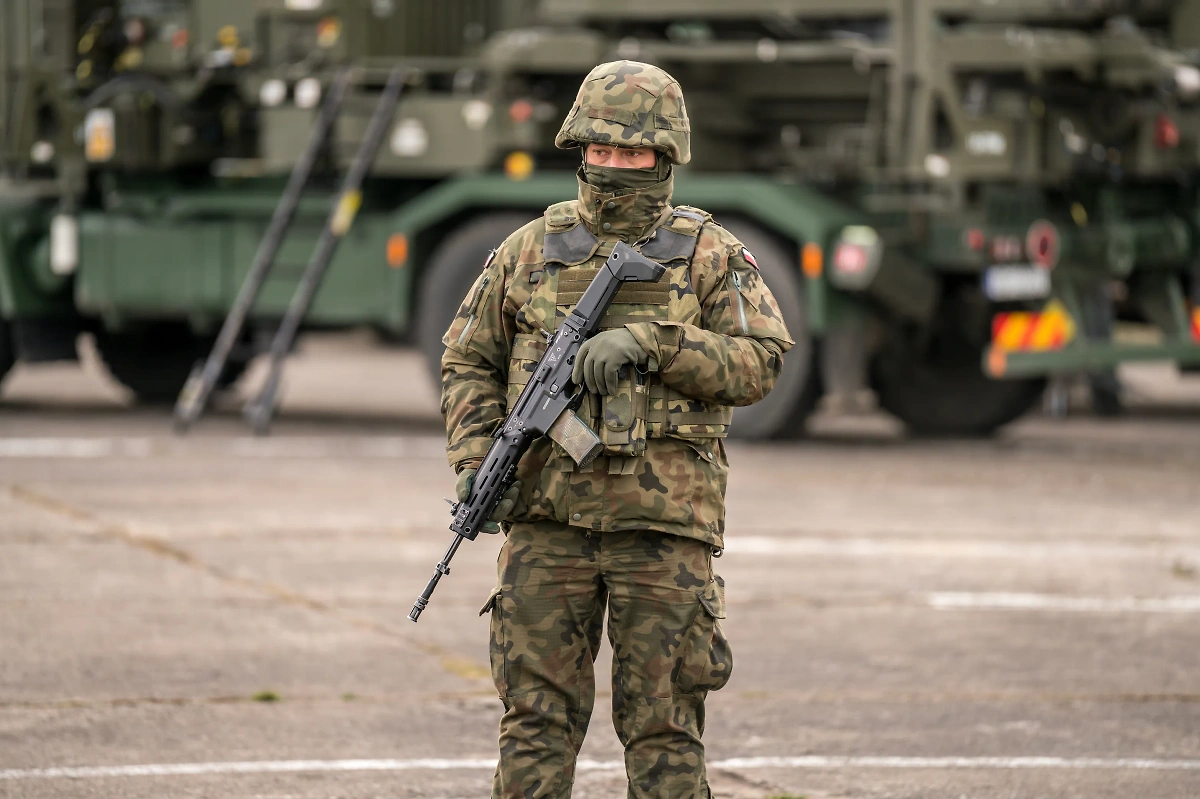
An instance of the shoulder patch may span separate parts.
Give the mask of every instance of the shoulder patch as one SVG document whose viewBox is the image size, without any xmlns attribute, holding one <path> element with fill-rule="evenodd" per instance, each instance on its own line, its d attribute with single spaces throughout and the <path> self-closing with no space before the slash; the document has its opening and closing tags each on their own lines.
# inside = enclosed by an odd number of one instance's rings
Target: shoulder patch
<svg viewBox="0 0 1200 799">
<path fill-rule="evenodd" d="M 756 260 L 748 248 L 743 246 L 741 253 L 744 259 L 757 270 L 759 268 Z"/>
<path fill-rule="evenodd" d="M 497 248 L 489 251 L 489 252 L 481 269 L 481 271 L 486 271 L 488 267 L 492 264 L 496 256 L 498 248 Z"/>
</svg>

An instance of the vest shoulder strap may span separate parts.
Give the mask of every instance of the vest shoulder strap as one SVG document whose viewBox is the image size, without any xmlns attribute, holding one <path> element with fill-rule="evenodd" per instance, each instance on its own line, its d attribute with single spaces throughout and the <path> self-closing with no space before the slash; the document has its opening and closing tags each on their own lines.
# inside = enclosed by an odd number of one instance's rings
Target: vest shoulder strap
<svg viewBox="0 0 1200 799">
<path fill-rule="evenodd" d="M 578 212 L 577 201 L 572 200 L 556 204 L 547 208 L 544 216 L 546 228 L 543 247 L 543 260 L 548 263 L 554 262 L 569 265 L 579 264 L 591 258 L 599 244 L 599 240 L 582 224 Z"/>
<path fill-rule="evenodd" d="M 678 259 L 691 260 L 703 225 L 711 220 L 711 216 L 702 210 L 686 206 L 681 206 L 674 209 L 668 220 L 657 229 L 649 241 L 640 248 L 643 255 L 656 261 L 665 262 Z"/>
<path fill-rule="evenodd" d="M 669 224 L 676 229 L 685 230 L 694 229 L 698 236 L 700 228 L 705 224 L 712 221 L 712 215 L 700 208 L 688 206 L 679 206 L 673 209 L 672 217 Z"/>
</svg>

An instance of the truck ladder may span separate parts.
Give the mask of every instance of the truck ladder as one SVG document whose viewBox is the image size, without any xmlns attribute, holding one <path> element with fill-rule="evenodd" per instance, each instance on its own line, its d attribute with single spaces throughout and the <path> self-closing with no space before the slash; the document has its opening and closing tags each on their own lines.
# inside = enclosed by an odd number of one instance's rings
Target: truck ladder
<svg viewBox="0 0 1200 799">
<path fill-rule="evenodd" d="M 179 395 L 175 409 L 175 427 L 178 432 L 185 432 L 202 414 L 209 399 L 243 330 L 264 283 L 275 262 L 276 255 L 293 220 L 302 194 L 310 179 L 315 163 L 339 112 L 353 75 L 352 69 L 343 69 L 337 75 L 316 119 L 306 146 L 294 168 L 233 305 L 222 326 L 211 352 L 202 364 L 197 364 Z"/>
<path fill-rule="evenodd" d="M 365 135 L 342 185 L 337 202 L 333 208 L 290 304 L 272 342 L 269 372 L 258 394 L 247 402 L 243 410 L 244 416 L 258 434 L 267 434 L 274 413 L 284 362 L 339 243 L 349 229 L 361 203 L 361 185 L 376 156 L 388 126 L 393 118 L 408 71 L 405 67 L 398 66 L 393 68 L 373 114 Z"/>
</svg>

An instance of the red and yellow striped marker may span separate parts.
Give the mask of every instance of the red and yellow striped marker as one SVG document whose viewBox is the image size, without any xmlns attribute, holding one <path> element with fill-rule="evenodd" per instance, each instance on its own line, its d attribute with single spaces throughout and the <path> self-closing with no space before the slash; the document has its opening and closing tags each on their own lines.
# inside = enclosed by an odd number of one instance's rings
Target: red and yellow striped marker
<svg viewBox="0 0 1200 799">
<path fill-rule="evenodd" d="M 997 314 L 993 317 L 992 342 L 994 348 L 1007 352 L 1037 352 L 1061 349 L 1074 338 L 1076 330 L 1074 321 L 1063 305 L 1058 300 L 1051 300 L 1040 312 L 1010 312 Z"/>
<path fill-rule="evenodd" d="M 1192 308 L 1191 317 L 1191 335 L 1194 341 L 1200 342 L 1200 305 Z"/>
</svg>

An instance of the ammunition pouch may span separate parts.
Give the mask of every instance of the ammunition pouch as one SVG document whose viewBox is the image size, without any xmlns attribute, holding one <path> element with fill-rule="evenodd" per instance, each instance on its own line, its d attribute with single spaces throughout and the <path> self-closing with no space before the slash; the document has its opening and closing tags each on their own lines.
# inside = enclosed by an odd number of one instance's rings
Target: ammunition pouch
<svg viewBox="0 0 1200 799">
<path fill-rule="evenodd" d="M 648 374 L 631 365 L 622 369 L 617 391 L 601 398 L 601 418 L 598 425 L 600 438 L 606 454 L 630 457 L 639 457 L 645 453 L 647 437 L 648 393 Z"/>
</svg>

